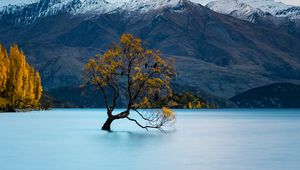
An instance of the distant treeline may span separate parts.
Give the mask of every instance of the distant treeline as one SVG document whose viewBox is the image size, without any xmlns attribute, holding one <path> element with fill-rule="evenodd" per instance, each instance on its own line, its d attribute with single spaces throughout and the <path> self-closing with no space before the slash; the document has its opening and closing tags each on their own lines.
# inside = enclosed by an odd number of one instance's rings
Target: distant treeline
<svg viewBox="0 0 300 170">
<path fill-rule="evenodd" d="M 42 102 L 43 104 L 48 103 L 48 105 L 52 106 L 56 108 L 101 108 L 105 107 L 104 103 L 103 98 L 100 92 L 95 91 L 95 89 L 91 87 L 80 88 L 78 87 L 64 87 L 56 89 L 46 92 L 45 93 Z M 201 97 L 190 92 L 179 92 L 181 93 L 176 93 L 171 96 L 173 97 L 164 98 L 157 101 L 146 108 L 158 108 L 162 106 L 167 106 L 170 108 L 184 108 L 188 109 L 203 108 L 213 108 L 217 107 L 210 104 L 206 100 Z M 117 106 L 120 108 L 126 107 L 126 101 L 121 100 Z M 124 99 L 123 94 L 122 92 L 122 99 Z"/>
<path fill-rule="evenodd" d="M 198 96 L 187 92 L 185 92 L 183 93 L 175 94 L 173 95 L 162 99 L 153 104 L 153 106 L 150 106 L 156 108 L 154 107 L 164 106 L 164 105 L 169 107 L 172 108 L 178 108 L 193 109 L 206 108 L 210 108 L 210 107 L 205 100 Z"/>
</svg>

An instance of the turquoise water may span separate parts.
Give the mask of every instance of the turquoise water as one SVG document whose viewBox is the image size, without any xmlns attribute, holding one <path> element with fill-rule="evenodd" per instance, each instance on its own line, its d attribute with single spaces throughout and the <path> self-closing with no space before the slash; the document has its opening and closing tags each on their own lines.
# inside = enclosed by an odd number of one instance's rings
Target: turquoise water
<svg viewBox="0 0 300 170">
<path fill-rule="evenodd" d="M 63 110 L 54 110 L 46 112 L 18 113 L 6 113 L 0 114 L 0 170 L 7 170 L 116 170 L 120 169 L 153 170 L 201 170 L 269 170 L 300 170 L 300 110 L 176 110 L 177 118 L 176 131 L 165 134 L 155 131 L 146 132 L 127 120 L 115 121 L 112 127 L 113 133 L 100 131 L 101 126 L 105 119 L 105 110 L 99 109 L 82 110 L 78 109 L 67 109 Z"/>
</svg>

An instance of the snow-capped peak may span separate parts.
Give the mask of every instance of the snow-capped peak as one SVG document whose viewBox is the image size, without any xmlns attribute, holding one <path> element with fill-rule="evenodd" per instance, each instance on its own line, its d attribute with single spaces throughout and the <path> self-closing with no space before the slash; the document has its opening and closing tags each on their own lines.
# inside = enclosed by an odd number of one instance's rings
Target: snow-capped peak
<svg viewBox="0 0 300 170">
<path fill-rule="evenodd" d="M 93 12 L 101 13 L 112 12 L 118 9 L 119 10 L 134 11 L 145 12 L 167 6 L 174 6 L 178 4 L 181 0 L 128 0 L 124 1 L 110 2 L 103 0 L 32 0 L 31 3 L 25 4 L 20 3 L 16 5 L 0 6 L 0 10 L 7 9 L 14 7 L 14 8 L 19 7 L 17 8 L 32 6 L 36 6 L 43 10 L 53 11 L 54 10 L 69 10 L 68 12 L 75 14 L 80 13 L 88 13 Z"/>
<path fill-rule="evenodd" d="M 217 0 L 219 1 L 214 1 L 210 3 L 207 4 L 206 7 L 210 8 L 210 9 L 219 13 L 230 15 L 241 19 L 250 21 L 251 22 L 255 22 L 253 19 L 253 15 L 257 15 L 261 16 L 265 15 L 265 12 L 264 12 L 258 8 L 253 7 L 246 3 L 244 3 L 239 0 Z"/>
<path fill-rule="evenodd" d="M 107 13 L 128 12 L 135 12 L 144 13 L 153 10 L 157 10 L 161 8 L 168 7 L 175 7 L 183 2 L 189 0 L 129 0 L 123 1 L 109 2 L 105 0 L 32 0 L 32 3 L 27 4 L 11 5 L 0 7 L 0 20 L 7 22 L 12 22 L 16 24 L 21 23 L 31 23 L 37 20 L 37 19 L 62 13 L 67 13 L 73 15 L 86 15 L 91 16 L 99 15 Z M 175 10 L 178 12 L 178 9 Z"/>
<path fill-rule="evenodd" d="M 124 4 L 121 8 L 127 11 L 137 11 L 146 12 L 150 10 L 153 10 L 158 9 L 163 7 L 168 6 L 172 7 L 177 5 L 181 0 L 132 0 Z"/>
<path fill-rule="evenodd" d="M 207 7 L 217 12 L 229 15 L 245 20 L 250 20 L 251 16 L 256 15 L 262 16 L 270 14 L 274 16 L 281 17 L 286 17 L 292 19 L 296 19 L 300 18 L 300 7 L 288 5 L 281 2 L 277 2 L 273 0 L 217 0 L 207 4 L 206 7 Z"/>
<path fill-rule="evenodd" d="M 32 3 L 19 5 L 11 5 L 0 7 L 0 19 L 6 16 L 11 15 L 17 16 L 20 18 L 16 18 L 17 22 L 25 22 L 27 23 L 35 21 L 38 18 L 44 17 L 61 13 L 68 13 L 72 15 L 81 15 L 85 14 L 90 15 L 97 15 L 105 13 L 111 13 L 123 11 L 136 12 L 141 12 L 141 13 L 159 9 L 165 7 L 174 7 L 180 3 L 187 0 L 130 0 L 113 2 L 109 2 L 105 0 L 33 0 Z"/>
</svg>

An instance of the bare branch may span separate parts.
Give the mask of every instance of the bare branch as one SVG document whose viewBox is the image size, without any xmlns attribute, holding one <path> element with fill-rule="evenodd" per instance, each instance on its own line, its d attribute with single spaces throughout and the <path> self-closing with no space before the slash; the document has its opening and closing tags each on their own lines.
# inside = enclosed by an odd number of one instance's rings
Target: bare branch
<svg viewBox="0 0 300 170">
<path fill-rule="evenodd" d="M 127 115 L 127 119 L 128 119 L 134 122 L 139 126 L 144 129 L 148 130 L 148 128 L 158 129 L 163 132 L 165 132 L 163 127 L 172 127 L 176 121 L 175 116 L 169 116 L 171 117 L 166 116 L 160 111 L 153 113 L 152 112 L 149 116 L 145 116 L 140 112 L 137 109 L 133 110 L 140 115 L 142 119 L 146 121 L 149 124 L 147 125 L 143 125 L 136 120 L 137 119 L 129 118 Z"/>
<path fill-rule="evenodd" d="M 150 125 L 145 126 L 141 125 L 137 120 L 132 118 L 126 117 L 127 119 L 134 122 L 140 127 L 147 130 L 148 132 L 148 129 L 158 129 L 162 132 L 166 132 L 160 127 L 163 127 L 159 125 L 153 126 L 148 126 Z"/>
<path fill-rule="evenodd" d="M 154 122 L 156 120 L 148 118 L 147 118 L 143 115 L 136 109 L 133 109 L 133 111 L 134 111 L 143 119 L 150 122 Z"/>
</svg>

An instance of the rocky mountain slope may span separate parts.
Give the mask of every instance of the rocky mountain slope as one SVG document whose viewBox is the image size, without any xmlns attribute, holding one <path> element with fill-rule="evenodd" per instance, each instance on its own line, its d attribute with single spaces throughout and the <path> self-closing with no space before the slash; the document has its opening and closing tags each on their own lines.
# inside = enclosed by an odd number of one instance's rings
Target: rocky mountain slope
<svg viewBox="0 0 300 170">
<path fill-rule="evenodd" d="M 117 8 L 110 3 L 102 0 L 43 0 L 29 5 L 4 7 L 0 13 L 0 41 L 7 46 L 12 43 L 18 43 L 28 56 L 29 62 L 39 69 L 42 75 L 44 87 L 48 91 L 59 88 L 72 86 L 77 87 L 81 82 L 81 71 L 84 63 L 91 57 L 102 52 L 114 42 L 118 41 L 121 33 L 128 32 L 143 39 L 150 48 L 160 49 L 165 57 L 175 57 L 178 76 L 175 81 L 177 84 L 225 98 L 229 98 L 248 89 L 276 82 L 299 82 L 300 72 L 300 38 L 283 30 L 270 27 L 265 24 L 254 24 L 214 12 L 198 4 L 193 3 L 187 0 L 133 1 L 126 3 L 119 3 Z"/>
</svg>

